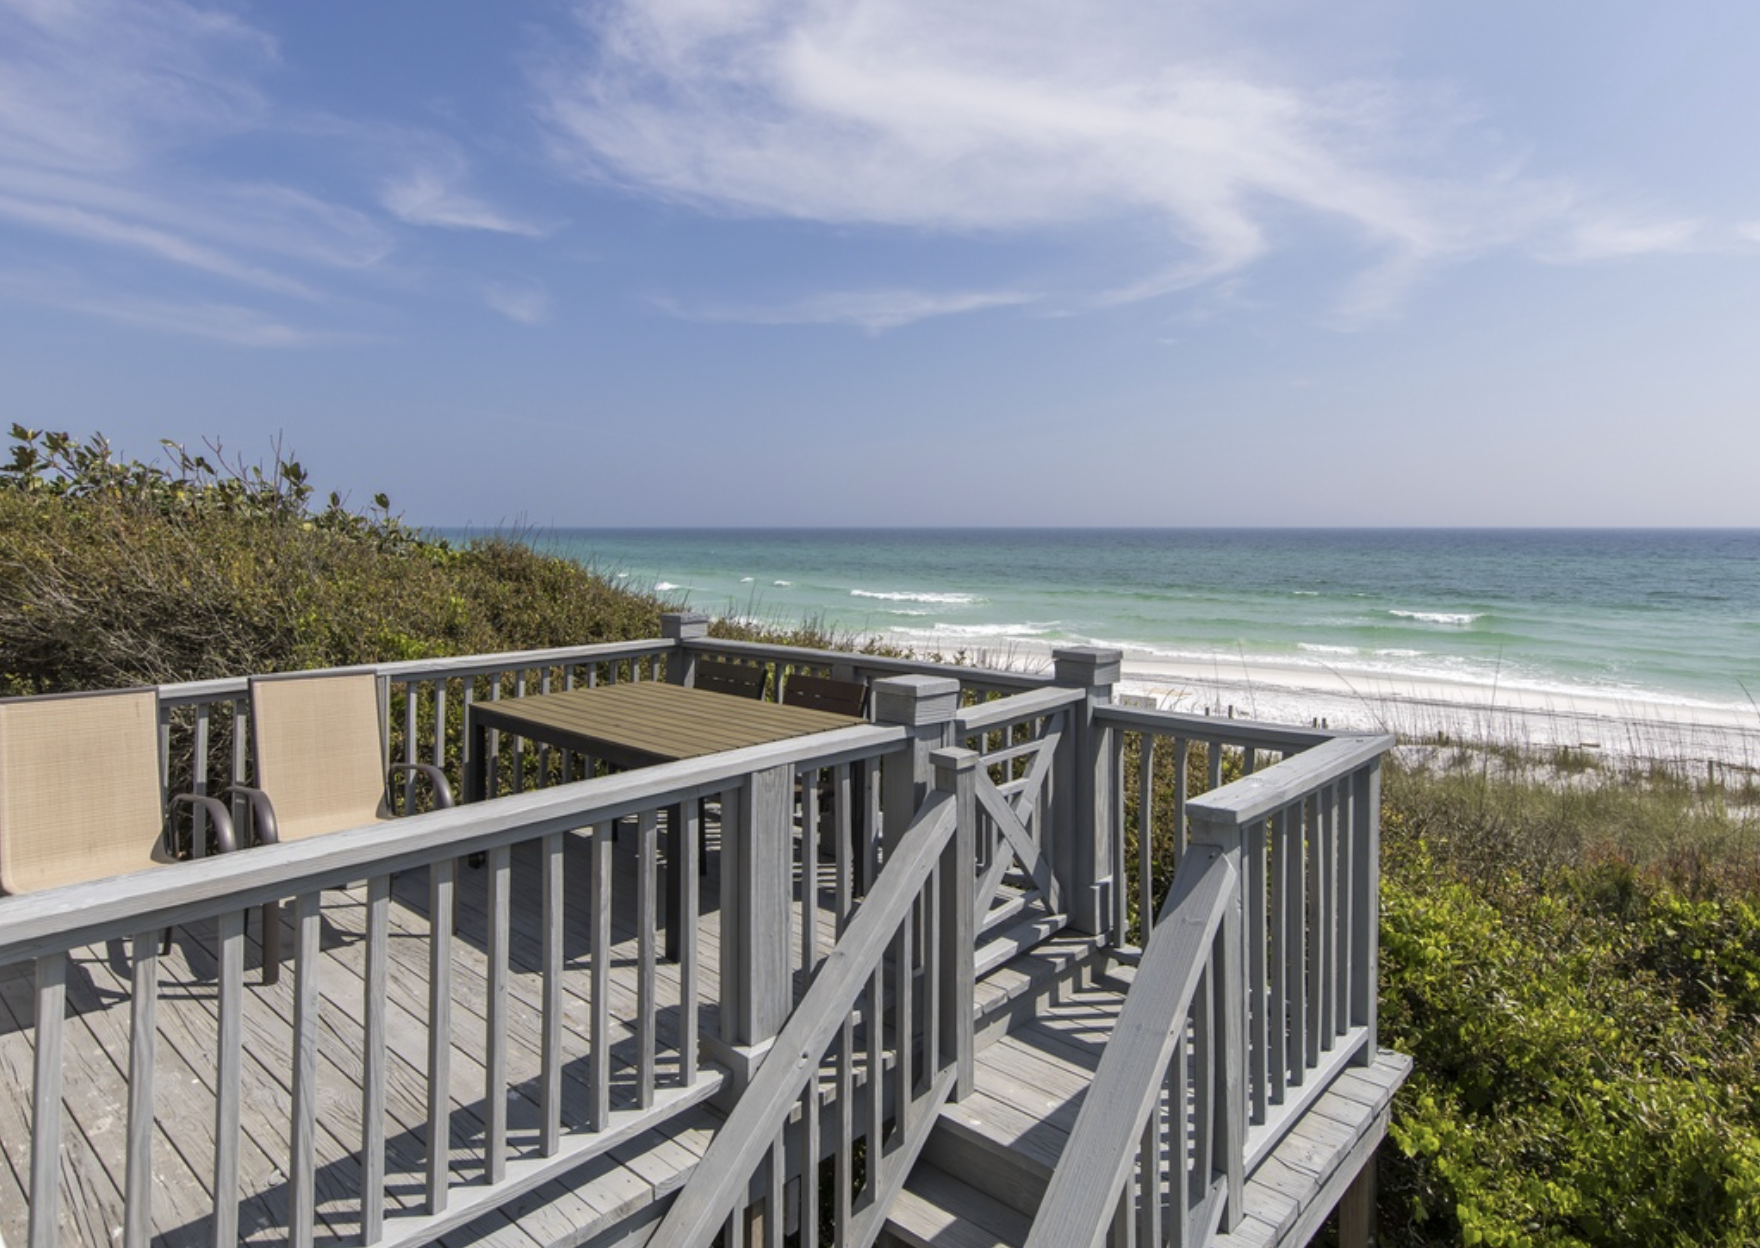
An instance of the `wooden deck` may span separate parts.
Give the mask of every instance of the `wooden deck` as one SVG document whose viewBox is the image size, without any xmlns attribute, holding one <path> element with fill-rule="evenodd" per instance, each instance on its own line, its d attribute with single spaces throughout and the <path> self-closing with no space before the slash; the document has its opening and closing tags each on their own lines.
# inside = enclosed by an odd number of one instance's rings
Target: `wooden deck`
<svg viewBox="0 0 1760 1248">
<path fill-rule="evenodd" d="M 95 1245 L 115 1242 L 123 1219 L 124 1139 L 131 985 L 128 951 L 117 942 L 78 951 L 68 977 L 62 1242 Z M 189 1248 L 210 1243 L 213 1159 L 216 953 L 211 922 L 177 930 L 160 974 L 158 1081 L 162 1089 L 153 1153 L 155 1245 Z M 724 1116 L 706 1097 L 721 1087 L 724 1072 L 710 1065 L 688 1095 L 703 1102 L 659 1129 L 644 1132 L 567 1178 L 547 1183 L 506 1212 L 488 1215 L 435 1241 L 451 1248 L 569 1248 L 615 1228 L 644 1225 L 643 1214 L 684 1182 Z M 363 889 L 328 891 L 322 908 L 318 1211 L 321 1243 L 359 1244 L 359 1162 L 347 1142 L 360 1138 L 364 920 Z M 287 1236 L 288 1066 L 294 1011 L 292 976 L 264 987 L 254 924 L 247 957 L 246 1062 L 243 1121 L 241 1243 L 282 1244 Z M 426 1155 L 427 878 L 420 869 L 398 875 L 393 887 L 388 1014 L 391 1037 L 387 1186 L 398 1208 L 414 1215 L 423 1209 Z M 455 1184 L 483 1178 L 486 880 L 468 867 L 459 873 L 452 975 L 457 1004 L 451 1062 L 453 1172 Z M 25 1244 L 34 996 L 28 963 L 0 969 L 0 1244 Z M 514 852 L 508 1139 L 516 1154 L 536 1148 L 539 1110 L 532 1090 L 541 1058 L 537 846 Z M 1099 951 L 1096 941 L 1072 936 L 1033 944 L 1038 929 L 1030 918 L 1013 928 L 1004 925 L 978 956 L 989 966 L 976 998 L 978 1022 L 990 1039 L 1033 1013 L 1047 986 L 1069 980 Z M 626 838 L 614 849 L 612 1018 L 634 1017 L 638 955 L 634 909 L 636 864 Z M 702 1018 L 705 1034 L 717 1027 L 720 862 L 711 823 L 709 867 L 701 888 Z M 584 1034 L 591 1007 L 589 910 L 570 907 L 565 972 L 566 1025 Z M 613 1050 L 612 1108 L 633 1108 L 636 1096 L 636 1035 L 620 1027 Z M 659 1012 L 658 1083 L 675 1086 L 680 1076 L 673 1008 Z M 586 836 L 565 841 L 566 889 L 584 894 L 591 868 Z M 833 868 L 825 866 L 815 922 L 824 948 L 834 943 Z M 584 1062 L 568 1076 L 564 1124 L 585 1121 L 588 1077 Z M 656 975 L 663 1004 L 678 1002 L 678 967 L 661 961 Z"/>
<path fill-rule="evenodd" d="M 1179 715 L 1111 702 L 1117 655 L 1084 647 L 1058 653 L 1056 677 L 986 684 L 893 661 L 707 641 L 702 622 L 679 616 L 661 640 L 383 667 L 381 701 L 400 710 L 405 761 L 481 764 L 459 740 L 473 700 L 629 680 L 688 682 L 695 653 L 869 680 L 876 722 L 573 783 L 569 751 L 477 737 L 513 778 L 516 796 L 0 902 L 0 1246 L 273 1244 L 691 1248 L 823 1244 L 1094 1246 L 1128 1223 L 1133 1244 L 1303 1244 L 1372 1159 L 1409 1063 L 1376 1045 L 1379 759 L 1392 739 Z M 196 753 L 160 766 L 211 786 L 212 727 L 231 725 L 231 776 L 250 774 L 239 679 L 160 690 L 163 752 L 181 714 Z M 707 817 L 707 872 L 688 829 L 675 845 L 687 909 L 678 962 L 661 959 L 658 821 Z M 241 935 L 239 911 L 288 897 L 280 928 L 293 970 L 264 984 L 255 922 Z M 1151 844 L 1177 864 L 1156 883 L 1142 855 Z M 156 929 L 180 922 L 161 957 Z"/>
</svg>

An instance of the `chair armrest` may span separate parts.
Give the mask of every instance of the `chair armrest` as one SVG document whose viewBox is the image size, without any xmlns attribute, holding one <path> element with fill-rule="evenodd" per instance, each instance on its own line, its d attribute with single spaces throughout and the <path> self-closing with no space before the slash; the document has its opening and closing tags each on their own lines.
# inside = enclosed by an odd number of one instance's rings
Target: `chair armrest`
<svg viewBox="0 0 1760 1248">
<path fill-rule="evenodd" d="M 225 805 L 213 797 L 182 792 L 172 797 L 171 806 L 187 805 L 200 808 L 206 812 L 221 853 L 230 852 L 238 847 L 230 811 Z"/>
<path fill-rule="evenodd" d="M 272 804 L 264 790 L 240 784 L 227 787 L 223 792 L 243 795 L 250 801 L 256 844 L 275 844 L 279 841 L 277 824 Z"/>
<path fill-rule="evenodd" d="M 420 773 L 428 778 L 432 787 L 435 809 L 451 808 L 455 803 L 452 790 L 441 768 L 433 764 L 421 763 L 393 763 L 389 769 L 389 775 L 411 772 Z"/>
</svg>

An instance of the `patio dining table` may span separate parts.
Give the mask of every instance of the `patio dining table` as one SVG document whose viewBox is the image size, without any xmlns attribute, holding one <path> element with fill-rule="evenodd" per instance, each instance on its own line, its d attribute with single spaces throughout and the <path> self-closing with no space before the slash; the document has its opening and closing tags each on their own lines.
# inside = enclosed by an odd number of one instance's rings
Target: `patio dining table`
<svg viewBox="0 0 1760 1248">
<path fill-rule="evenodd" d="M 633 768 L 698 757 L 863 724 L 859 718 L 654 681 L 612 684 L 475 704 L 469 710 L 469 761 L 463 777 L 466 801 L 480 800 L 487 790 L 488 738 L 490 731 L 502 731 L 545 745 L 602 760 L 618 768 Z M 677 958 L 684 889 L 678 871 L 668 871 L 666 948 L 668 957 Z M 668 818 L 669 836 L 677 836 L 682 825 L 675 810 Z"/>
</svg>

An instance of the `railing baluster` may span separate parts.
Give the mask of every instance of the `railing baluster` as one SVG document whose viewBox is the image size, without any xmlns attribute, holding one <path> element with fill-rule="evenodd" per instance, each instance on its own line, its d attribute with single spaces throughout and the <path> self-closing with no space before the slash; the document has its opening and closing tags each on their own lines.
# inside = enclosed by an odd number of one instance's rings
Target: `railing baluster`
<svg viewBox="0 0 1760 1248">
<path fill-rule="evenodd" d="M 316 1227 L 315 1194 L 316 1170 L 316 1098 L 319 1017 L 320 893 L 306 890 L 294 899 L 296 946 L 291 1124 L 290 1137 L 290 1242 L 304 1248 L 312 1243 Z"/>
<path fill-rule="evenodd" d="M 799 1248 L 817 1248 L 819 1241 L 819 1228 L 821 1133 L 821 1099 L 817 1076 L 809 1083 L 802 1101 L 801 1121 L 802 1125 Z"/>
<path fill-rule="evenodd" d="M 801 799 L 800 861 L 802 926 L 801 931 L 801 967 L 808 976 L 818 963 L 818 886 L 819 792 L 820 769 L 814 767 L 801 772 L 797 778 Z"/>
<path fill-rule="evenodd" d="M 230 1248 L 238 1242 L 239 1168 L 243 1034 L 245 911 L 227 910 L 216 917 L 218 1001 L 214 1171 L 214 1210 L 211 1242 L 214 1248 Z M 365 1236 L 369 1244 L 376 1236 Z"/>
<path fill-rule="evenodd" d="M 1214 1132 L 1217 1052 L 1216 1047 L 1217 1034 L 1210 968 L 1207 964 L 1200 975 L 1190 1008 L 1194 1051 L 1193 1092 L 1193 1115 L 1195 1127 L 1192 1162 L 1198 1195 L 1208 1188 L 1216 1164 Z"/>
<path fill-rule="evenodd" d="M 595 1132 L 605 1130 L 609 1123 L 611 1054 L 609 987 L 610 983 L 612 868 L 612 824 L 603 822 L 593 828 L 590 850 L 591 871 L 590 1002 L 590 1064 L 588 1129 Z"/>
<path fill-rule="evenodd" d="M 1285 1048 L 1290 1086 L 1297 1087 L 1304 1085 L 1307 1064 L 1306 1043 L 1306 928 L 1305 917 L 1306 873 L 1304 867 L 1304 828 L 1301 802 L 1280 811 L 1277 817 L 1279 841 L 1285 845 L 1286 912 L 1284 918 L 1287 944 L 1281 968 L 1286 985 Z"/>
<path fill-rule="evenodd" d="M 1144 731 L 1140 736 L 1138 778 L 1138 815 L 1139 931 L 1136 944 L 1145 949 L 1153 930 L 1154 918 L 1154 770 L 1156 738 L 1150 733 Z M 1121 909 L 1119 930 L 1121 940 L 1126 936 L 1123 913 Z M 1117 825 L 1122 829 L 1124 820 L 1120 818 Z"/>
<path fill-rule="evenodd" d="M 452 942 L 456 859 L 446 858 L 430 864 L 429 1005 L 427 1117 L 428 1144 L 425 1193 L 428 1212 L 438 1214 L 446 1209 L 450 1174 L 450 1076 L 452 993 Z"/>
<path fill-rule="evenodd" d="M 432 691 L 433 707 L 434 738 L 430 760 L 433 765 L 443 769 L 445 764 L 445 750 L 447 739 L 446 705 L 448 694 L 448 680 L 442 677 L 433 682 Z M 461 721 L 461 727 L 465 721 Z"/>
<path fill-rule="evenodd" d="M 1175 773 L 1172 845 L 1173 857 L 1172 867 L 1176 870 L 1185 853 L 1189 840 L 1186 811 L 1189 788 L 1189 757 L 1190 741 L 1184 738 L 1174 737 L 1173 744 L 1175 763 Z"/>
<path fill-rule="evenodd" d="M 698 1073 L 698 1039 L 700 1010 L 699 955 L 700 876 L 699 872 L 701 804 L 691 799 L 676 807 L 679 826 L 675 836 L 675 855 L 678 861 L 672 868 L 680 873 L 680 887 L 672 891 L 680 898 L 679 986 L 680 998 L 679 1039 L 680 1084 L 687 1087 L 696 1081 Z"/>
<path fill-rule="evenodd" d="M 1266 821 L 1256 819 L 1246 828 L 1243 871 L 1245 905 L 1248 1039 L 1247 1044 L 1250 1057 L 1251 1123 L 1263 1123 L 1268 1115 L 1273 1062 L 1271 1052 L 1268 996 L 1270 991 L 1267 969 L 1267 870 Z"/>
<path fill-rule="evenodd" d="M 867 1113 L 866 1126 L 867 1152 L 866 1156 L 867 1176 L 864 1192 L 871 1195 L 878 1185 L 878 1163 L 883 1150 L 882 1133 L 884 1122 L 883 1085 L 884 978 L 885 962 L 883 958 L 875 967 L 868 990 L 867 1031 Z"/>
<path fill-rule="evenodd" d="M 362 1173 L 361 1218 L 363 1243 L 372 1244 L 381 1237 L 386 1193 L 387 1016 L 390 876 L 378 875 L 368 879 L 366 901 L 366 962 L 363 984 Z"/>
<path fill-rule="evenodd" d="M 1325 885 L 1325 872 L 1329 859 L 1324 831 L 1321 795 L 1315 795 L 1305 803 L 1305 820 L 1308 828 L 1307 849 L 1307 897 L 1309 934 L 1306 960 L 1307 986 L 1303 1004 L 1305 1059 L 1308 1064 L 1316 1063 L 1324 1042 L 1329 1046 L 1330 1035 L 1323 1035 L 1324 1020 L 1329 1017 L 1329 996 L 1327 991 L 1330 969 L 1327 955 L 1328 935 L 1331 923 L 1331 900 Z"/>
<path fill-rule="evenodd" d="M 124 1240 L 125 1248 L 146 1248 L 151 1236 L 152 1152 L 155 1100 L 155 1073 L 157 1052 L 158 954 L 158 933 L 146 932 L 134 936 L 128 1067 L 129 1071 Z"/>
<path fill-rule="evenodd" d="M 414 680 L 406 680 L 404 684 L 404 764 L 413 765 L 419 757 L 418 747 L 419 725 L 419 684 Z M 407 770 L 404 779 L 404 811 L 413 811 L 416 792 L 416 773 L 412 770 Z"/>
<path fill-rule="evenodd" d="M 542 742 L 537 754 L 536 773 L 536 787 L 544 789 L 550 782 L 550 762 L 552 755 L 551 746 Z M 540 672 L 540 695 L 551 693 L 551 679 L 552 673 L 550 667 L 544 667 Z"/>
<path fill-rule="evenodd" d="M 1271 819 L 1271 893 L 1267 915 L 1269 934 L 1270 991 L 1267 1010 L 1269 1101 L 1280 1105 L 1286 1097 L 1290 1049 L 1289 1034 L 1289 987 L 1290 937 L 1288 926 L 1290 911 L 1290 843 L 1285 812 L 1280 812 Z"/>
<path fill-rule="evenodd" d="M 487 868 L 489 889 L 485 1019 L 485 1180 L 492 1185 L 502 1182 L 506 1175 L 508 1086 L 507 1081 L 507 1015 L 511 869 L 509 846 L 499 845 L 488 851 Z"/>
<path fill-rule="evenodd" d="M 637 1105 L 644 1110 L 652 1106 L 656 1077 L 656 882 L 658 868 L 657 813 L 651 809 L 640 812 L 637 817 L 636 867 L 637 875 L 636 914 L 637 964 L 635 1032 L 637 1043 Z"/>
<path fill-rule="evenodd" d="M 764 1212 L 765 1248 L 783 1248 L 785 1227 L 787 1219 L 785 1206 L 786 1156 L 786 1128 L 777 1134 L 772 1143 L 768 1168 L 768 1189 Z"/>
<path fill-rule="evenodd" d="M 1187 1037 L 1191 1029 L 1191 1013 L 1190 1009 L 1178 1022 L 1178 1038 L 1165 1079 L 1169 1106 L 1169 1135 L 1168 1238 L 1173 1248 L 1183 1248 L 1189 1241 L 1190 1206 L 1198 1197 L 1198 1184 L 1191 1164 L 1187 1107 L 1189 1096 L 1188 1062 L 1190 1050 Z"/>
<path fill-rule="evenodd" d="M 545 1157 L 554 1156 L 560 1148 L 562 1089 L 562 1002 L 564 937 L 564 832 L 546 835 L 541 842 L 542 868 L 542 948 L 540 1090 L 541 1113 L 540 1152 Z"/>
<path fill-rule="evenodd" d="M 516 794 L 523 792 L 525 780 L 524 771 L 525 745 L 524 738 L 514 733 L 512 749 L 512 792 Z M 522 668 L 515 671 L 515 682 L 514 695 L 517 699 L 525 697 L 527 692 L 527 671 Z"/>
<path fill-rule="evenodd" d="M 196 709 L 192 747 L 190 792 L 203 796 L 208 794 L 210 723 L 211 704 L 203 701 Z M 191 852 L 194 857 L 206 857 L 208 820 L 206 808 L 198 802 L 192 812 Z M 167 844 L 167 848 L 175 851 L 176 845 Z"/>
<path fill-rule="evenodd" d="M 1139 1189 L 1137 1200 L 1137 1224 L 1135 1230 L 1138 1242 L 1149 1248 L 1160 1248 L 1162 1241 L 1162 1215 L 1161 1185 L 1165 1171 L 1161 1155 L 1162 1133 L 1168 1120 L 1163 1105 L 1158 1101 L 1151 1111 L 1143 1131 L 1136 1170 Z"/>
</svg>

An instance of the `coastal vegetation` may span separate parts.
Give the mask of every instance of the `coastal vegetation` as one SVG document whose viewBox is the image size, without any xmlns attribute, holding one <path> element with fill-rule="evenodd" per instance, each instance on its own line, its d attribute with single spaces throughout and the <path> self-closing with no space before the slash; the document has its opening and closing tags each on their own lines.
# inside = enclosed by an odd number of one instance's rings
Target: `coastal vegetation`
<svg viewBox="0 0 1760 1248">
<path fill-rule="evenodd" d="M 1760 792 L 1750 779 L 1658 763 L 1636 771 L 1587 758 L 1430 743 L 1400 750 L 1384 772 L 1381 1043 L 1414 1055 L 1417 1069 L 1401 1094 L 1379 1177 L 1384 1244 L 1588 1245 L 1760 1243 L 1760 853 Z M 301 463 L 279 453 L 264 467 L 166 444 L 162 463 L 117 460 L 105 441 L 13 427 L 11 461 L 0 467 L 0 695 L 193 680 L 258 672 L 656 636 L 667 601 L 503 535 L 452 544 L 405 525 L 382 494 L 363 507 L 317 493 Z M 713 632 L 820 646 L 850 644 L 810 624 L 767 628 L 718 620 Z M 1161 852 L 1156 875 L 1170 877 L 1170 855 Z"/>
</svg>

